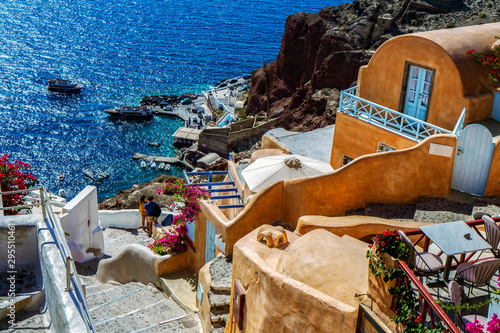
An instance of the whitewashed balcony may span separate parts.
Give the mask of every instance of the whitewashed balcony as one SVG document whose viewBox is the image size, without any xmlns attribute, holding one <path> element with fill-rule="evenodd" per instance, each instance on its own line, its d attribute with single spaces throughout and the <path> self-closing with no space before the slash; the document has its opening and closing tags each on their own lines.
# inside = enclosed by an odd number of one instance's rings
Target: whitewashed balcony
<svg viewBox="0 0 500 333">
<path fill-rule="evenodd" d="M 448 130 L 396 111 L 366 100 L 357 96 L 358 86 L 341 91 L 339 111 L 345 113 L 378 127 L 384 128 L 386 130 L 408 138 L 414 141 L 419 142 L 432 135 L 441 134 L 453 134 L 457 135 L 462 129 L 465 117 L 465 107 L 463 110 L 453 131 Z"/>
</svg>

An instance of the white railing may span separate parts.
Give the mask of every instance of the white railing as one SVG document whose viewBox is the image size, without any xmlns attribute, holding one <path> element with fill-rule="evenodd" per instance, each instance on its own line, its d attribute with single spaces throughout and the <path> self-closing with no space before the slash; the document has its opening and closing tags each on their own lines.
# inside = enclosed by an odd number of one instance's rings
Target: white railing
<svg viewBox="0 0 500 333">
<path fill-rule="evenodd" d="M 25 208 L 30 209 L 37 206 L 41 206 L 42 215 L 46 225 L 60 253 L 66 269 L 66 291 L 73 293 L 73 300 L 84 322 L 88 332 L 94 332 L 92 321 L 89 314 L 81 281 L 76 269 L 70 250 L 65 240 L 65 233 L 62 228 L 53 211 L 49 200 L 50 196 L 43 187 L 38 188 L 22 190 L 0 192 L 0 202 L 2 202 L 2 196 L 7 194 L 24 193 L 35 191 L 39 191 L 40 195 L 40 201 L 35 203 L 14 206 L 0 207 L 0 210 L 4 210 L 21 209 Z"/>
<path fill-rule="evenodd" d="M 399 112 L 385 107 L 361 98 L 356 95 L 358 87 L 356 86 L 341 92 L 340 101 L 340 111 L 351 115 L 359 119 L 393 132 L 407 137 L 418 142 L 423 140 L 432 135 L 441 134 L 457 134 L 462 128 L 465 116 L 465 108 L 463 111 L 453 132 Z"/>
</svg>

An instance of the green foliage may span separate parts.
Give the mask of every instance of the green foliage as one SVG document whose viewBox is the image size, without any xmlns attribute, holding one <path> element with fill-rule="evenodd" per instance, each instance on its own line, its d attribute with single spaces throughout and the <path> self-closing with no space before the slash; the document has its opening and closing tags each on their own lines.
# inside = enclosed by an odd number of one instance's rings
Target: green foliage
<svg viewBox="0 0 500 333">
<path fill-rule="evenodd" d="M 478 18 L 482 19 L 480 18 L 486 18 L 488 15 L 484 12 L 482 12 L 478 15 Z"/>
<path fill-rule="evenodd" d="M 370 245 L 366 256 L 371 259 L 369 263 L 370 272 L 375 276 L 381 276 L 385 282 L 391 281 L 397 278 L 401 278 L 407 282 L 406 276 L 403 270 L 399 268 L 388 268 L 385 263 L 382 257 L 382 253 L 386 253 L 395 258 L 405 261 L 410 260 L 410 251 L 401 239 L 396 231 L 390 231 L 388 230 L 383 233 L 378 235 L 373 238 L 374 244 Z M 394 297 L 395 313 L 397 314 L 390 320 L 396 323 L 405 325 L 404 333 L 413 333 L 420 332 L 437 333 L 446 332 L 442 327 L 429 328 L 421 323 L 422 319 L 421 315 L 416 316 L 419 305 L 417 301 L 417 296 L 409 282 L 402 284 L 394 288 L 390 288 L 389 291 Z"/>
<path fill-rule="evenodd" d="M 446 28 L 454 28 L 455 26 L 456 25 L 452 22 L 448 22 L 445 27 Z"/>
</svg>

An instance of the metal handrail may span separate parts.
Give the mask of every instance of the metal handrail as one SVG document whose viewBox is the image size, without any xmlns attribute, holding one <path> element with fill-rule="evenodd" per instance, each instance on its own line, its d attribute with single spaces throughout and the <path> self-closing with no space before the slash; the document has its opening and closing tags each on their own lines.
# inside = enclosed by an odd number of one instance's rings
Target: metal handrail
<svg viewBox="0 0 500 333">
<path fill-rule="evenodd" d="M 82 318 L 86 326 L 88 332 L 94 332 L 92 321 L 88 309 L 81 281 L 76 268 L 69 248 L 65 240 L 65 233 L 60 223 L 58 222 L 50 204 L 45 203 L 44 206 L 47 211 L 47 215 L 46 224 L 51 232 L 54 240 L 59 250 L 66 267 L 66 284 L 68 292 L 73 291 L 76 296 L 77 304 L 75 304 L 79 309 Z M 44 189 L 45 197 L 49 198 Z M 70 267 L 68 270 L 68 263 L 70 263 Z M 70 288 L 72 284 L 74 288 Z"/>
<path fill-rule="evenodd" d="M 0 192 L 0 201 L 3 194 L 23 193 L 33 191 L 40 191 L 40 202 L 35 204 L 29 204 L 17 206 L 4 207 L 0 207 L 3 210 L 9 210 L 19 208 L 23 208 L 41 205 L 43 218 L 46 225 L 60 253 L 66 268 L 66 291 L 74 293 L 76 297 L 71 298 L 78 300 L 75 304 L 77 307 L 88 332 L 94 332 L 92 321 L 88 309 L 85 298 L 85 294 L 83 290 L 81 281 L 76 269 L 70 250 L 65 240 L 65 234 L 60 223 L 57 219 L 53 211 L 49 200 L 50 196 L 43 187 L 21 190 Z"/>
<path fill-rule="evenodd" d="M 357 86 L 341 91 L 339 110 L 367 122 L 384 128 L 392 132 L 403 135 L 415 141 L 419 142 L 432 135 L 439 134 L 454 134 L 450 131 L 405 114 L 388 108 L 356 96 L 358 87 Z"/>
<path fill-rule="evenodd" d="M 446 327 L 449 332 L 456 333 L 460 333 L 460 331 L 453 322 L 439 305 L 435 301 L 431 294 L 429 292 L 415 275 L 411 269 L 407 265 L 404 261 L 398 260 L 399 267 L 405 272 L 406 276 L 417 289 L 424 301 L 424 303 L 422 306 L 423 310 L 427 306 L 437 315 Z M 433 317 L 431 314 L 431 318 L 433 321 Z"/>
</svg>

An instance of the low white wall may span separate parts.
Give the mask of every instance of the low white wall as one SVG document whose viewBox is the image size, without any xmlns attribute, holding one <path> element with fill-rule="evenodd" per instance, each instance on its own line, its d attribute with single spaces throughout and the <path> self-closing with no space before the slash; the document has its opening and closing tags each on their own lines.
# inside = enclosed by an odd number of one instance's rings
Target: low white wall
<svg viewBox="0 0 500 333">
<path fill-rule="evenodd" d="M 61 225 L 67 234 L 66 239 L 75 261 L 82 262 L 93 258 L 93 254 L 85 252 L 90 248 L 99 249 L 104 253 L 105 252 L 102 228 L 99 223 L 97 195 L 97 190 L 95 186 L 88 186 L 62 208 L 62 214 L 60 218 Z"/>
<path fill-rule="evenodd" d="M 105 229 L 109 227 L 113 227 L 127 229 L 136 229 L 142 227 L 141 220 L 141 216 L 138 209 L 125 209 L 121 210 L 100 210 L 98 211 L 101 228 Z M 163 211 L 158 220 L 160 222 L 163 220 L 169 212 Z"/>
</svg>

